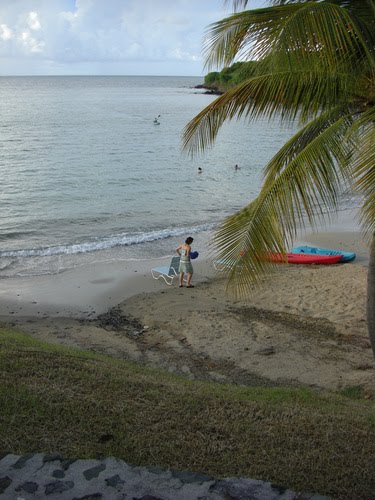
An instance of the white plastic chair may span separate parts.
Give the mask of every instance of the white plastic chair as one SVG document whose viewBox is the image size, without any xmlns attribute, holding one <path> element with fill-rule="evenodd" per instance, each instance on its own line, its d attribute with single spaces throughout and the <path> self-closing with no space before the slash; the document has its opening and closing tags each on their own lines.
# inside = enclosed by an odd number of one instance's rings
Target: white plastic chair
<svg viewBox="0 0 375 500">
<path fill-rule="evenodd" d="M 169 266 L 162 266 L 151 269 L 151 274 L 154 279 L 158 279 L 162 278 L 167 285 L 172 285 L 174 279 L 179 273 L 179 269 L 180 257 L 176 256 L 171 258 L 171 262 Z"/>
</svg>

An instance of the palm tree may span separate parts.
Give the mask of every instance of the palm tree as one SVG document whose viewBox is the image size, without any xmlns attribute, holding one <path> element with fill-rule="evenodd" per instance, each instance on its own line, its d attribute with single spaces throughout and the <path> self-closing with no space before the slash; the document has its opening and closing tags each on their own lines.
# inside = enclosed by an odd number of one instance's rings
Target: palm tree
<svg viewBox="0 0 375 500">
<path fill-rule="evenodd" d="M 262 116 L 284 120 L 297 120 L 301 128 L 278 152 L 265 167 L 263 185 L 257 198 L 237 213 L 226 219 L 216 231 L 213 241 L 219 257 L 235 263 L 228 273 L 228 282 L 238 294 L 246 294 L 250 285 L 259 283 L 262 274 L 272 272 L 274 265 L 263 258 L 269 252 L 285 253 L 296 237 L 298 228 L 308 225 L 314 228 L 339 206 L 340 195 L 344 189 L 350 188 L 360 196 L 360 223 L 364 236 L 371 245 L 368 279 L 368 322 L 371 345 L 375 356 L 375 136 L 374 84 L 375 54 L 375 0 L 272 0 L 267 8 L 240 11 L 237 7 L 246 7 L 247 0 L 234 0 L 234 14 L 209 26 L 205 46 L 207 67 L 228 66 L 236 59 L 258 61 L 243 82 L 226 92 L 204 109 L 187 124 L 183 133 L 183 149 L 193 156 L 213 144 L 220 128 L 226 120 L 243 118 L 250 121 Z"/>
</svg>

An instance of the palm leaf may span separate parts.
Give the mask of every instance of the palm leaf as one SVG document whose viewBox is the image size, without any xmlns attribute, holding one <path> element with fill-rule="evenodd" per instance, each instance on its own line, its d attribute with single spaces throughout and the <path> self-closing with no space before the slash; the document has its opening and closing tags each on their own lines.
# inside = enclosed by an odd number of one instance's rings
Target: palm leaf
<svg viewBox="0 0 375 500">
<path fill-rule="evenodd" d="M 204 46 L 207 67 L 231 64 L 235 58 L 255 59 L 261 61 L 271 58 L 277 66 L 279 54 L 293 56 L 294 60 L 302 61 L 314 54 L 319 57 L 321 65 L 334 72 L 341 68 L 367 65 L 374 66 L 374 59 L 373 48 L 362 29 L 362 25 L 351 15 L 349 11 L 331 3 L 319 2 L 299 2 L 285 4 L 273 7 L 241 12 L 233 15 L 211 25 L 206 35 Z"/>
<path fill-rule="evenodd" d="M 325 220 L 331 211 L 337 209 L 342 189 L 353 183 L 363 197 L 361 216 L 361 224 L 367 232 L 374 231 L 374 117 L 368 110 L 374 106 L 374 59 L 373 2 L 364 0 L 362 9 L 356 0 L 309 1 L 273 0 L 274 7 L 237 13 L 210 26 L 205 45 L 207 66 L 228 65 L 236 58 L 257 59 L 253 72 L 247 80 L 218 98 L 187 124 L 183 133 L 183 148 L 193 155 L 212 145 L 224 121 L 234 119 L 254 120 L 260 116 L 289 120 L 297 118 L 303 126 L 270 161 L 265 170 L 263 186 L 258 197 L 243 209 L 225 220 L 218 229 L 212 241 L 217 257 L 228 264 L 228 286 L 234 285 L 234 291 L 244 296 L 254 283 L 259 283 L 261 275 L 272 271 L 275 266 L 267 258 L 269 252 L 285 252 L 294 239 L 299 229 L 308 223 L 313 226 Z M 247 1 L 235 0 L 235 7 L 246 5 Z"/>
<path fill-rule="evenodd" d="M 182 139 L 182 148 L 192 155 L 204 150 L 208 146 L 214 143 L 221 125 L 227 120 L 244 118 L 249 121 L 264 115 L 269 118 L 279 115 L 284 120 L 294 120 L 299 112 L 302 122 L 313 114 L 319 113 L 321 109 L 328 108 L 338 105 L 338 95 L 342 101 L 344 95 L 350 98 L 353 83 L 351 75 L 328 75 L 323 72 L 306 72 L 292 73 L 285 71 L 277 73 L 271 73 L 250 78 L 234 88 L 229 90 L 204 109 L 188 123 L 183 132 Z"/>
<path fill-rule="evenodd" d="M 317 223 L 322 223 L 329 213 L 337 209 L 339 202 L 339 197 L 344 185 L 349 186 L 351 177 L 351 171 L 349 167 L 353 146 L 350 137 L 345 140 L 347 130 L 352 122 L 350 113 L 345 114 L 343 109 L 339 108 L 334 112 L 328 111 L 309 123 L 290 139 L 271 160 L 266 167 L 263 189 L 270 193 L 273 210 L 279 214 L 279 219 L 283 229 L 284 239 L 291 243 L 299 227 L 304 227 L 306 220 L 313 228 Z"/>
<path fill-rule="evenodd" d="M 360 134 L 360 147 L 354 163 L 353 174 L 355 181 L 354 187 L 358 190 L 362 198 L 363 202 L 361 209 L 360 219 L 365 235 L 370 239 L 375 233 L 375 141 L 375 109 L 371 108 L 360 116 L 360 117 L 354 124 L 349 132 L 357 134 Z"/>
<path fill-rule="evenodd" d="M 352 148 L 351 142 L 343 140 L 351 122 L 350 115 L 345 115 L 341 109 L 334 113 L 329 113 L 317 118 L 307 125 L 292 138 L 269 163 L 262 189 L 258 197 L 242 210 L 226 219 L 216 232 L 212 242 L 213 248 L 217 249 L 217 258 L 228 263 L 228 287 L 241 296 L 245 296 L 254 284 L 259 284 L 262 275 L 274 271 L 275 265 L 266 258 L 269 253 L 285 253 L 288 246 L 292 244 L 299 228 L 305 226 L 305 218 L 312 226 L 328 217 L 320 207 L 325 207 L 330 210 L 337 208 L 343 180 L 348 178 L 350 171 L 343 166 L 341 170 L 332 167 L 344 158 L 348 159 Z"/>
</svg>

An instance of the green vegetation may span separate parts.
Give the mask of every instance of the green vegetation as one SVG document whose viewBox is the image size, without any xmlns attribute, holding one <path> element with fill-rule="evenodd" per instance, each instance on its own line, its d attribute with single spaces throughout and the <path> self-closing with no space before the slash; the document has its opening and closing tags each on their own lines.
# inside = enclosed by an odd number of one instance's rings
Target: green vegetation
<svg viewBox="0 0 375 500">
<path fill-rule="evenodd" d="M 354 399 L 331 393 L 319 393 L 303 388 L 249 388 L 192 381 L 91 353 L 49 345 L 13 331 L 1 329 L 0 334 L 0 453 L 59 452 L 67 458 L 115 456 L 133 464 L 152 465 L 199 472 L 220 477 L 245 476 L 267 480 L 300 491 L 313 491 L 339 498 L 372 498 L 374 489 L 373 460 L 375 453 L 375 437 L 374 402 L 363 399 Z"/>
<path fill-rule="evenodd" d="M 364 396 L 364 391 L 362 387 L 360 386 L 351 386 L 353 387 L 348 387 L 342 390 L 341 393 L 344 396 L 354 399 L 362 399 Z"/>
<path fill-rule="evenodd" d="M 225 68 L 219 72 L 211 72 L 206 75 L 204 79 L 204 85 L 209 88 L 224 92 L 229 89 L 235 86 L 248 78 L 251 73 L 254 69 L 256 65 L 256 61 L 251 61 L 247 62 L 237 62 L 230 66 Z"/>
</svg>

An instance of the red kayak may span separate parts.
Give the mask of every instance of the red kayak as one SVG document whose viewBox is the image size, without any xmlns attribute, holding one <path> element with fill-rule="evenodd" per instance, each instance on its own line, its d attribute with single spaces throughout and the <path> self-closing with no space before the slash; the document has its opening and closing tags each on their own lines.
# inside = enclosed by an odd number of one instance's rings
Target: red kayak
<svg viewBox="0 0 375 500">
<path fill-rule="evenodd" d="M 342 254 L 336 255 L 328 255 L 306 254 L 300 254 L 286 253 L 287 263 L 294 264 L 334 264 L 340 262 L 342 258 Z M 282 254 L 276 254 L 278 253 L 270 255 L 269 259 L 274 262 L 281 263 L 285 263 L 285 259 Z"/>
</svg>

